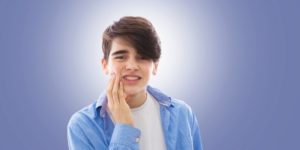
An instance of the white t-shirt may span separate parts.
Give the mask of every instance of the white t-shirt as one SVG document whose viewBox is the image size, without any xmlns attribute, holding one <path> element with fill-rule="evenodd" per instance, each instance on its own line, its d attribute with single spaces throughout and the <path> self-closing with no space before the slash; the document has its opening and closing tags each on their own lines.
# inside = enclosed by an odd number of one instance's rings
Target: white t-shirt
<svg viewBox="0 0 300 150">
<path fill-rule="evenodd" d="M 131 109 L 135 125 L 135 127 L 141 130 L 141 135 L 139 144 L 140 150 L 165 150 L 166 148 L 163 131 L 161 122 L 160 111 L 160 106 L 158 102 L 150 95 L 152 94 L 147 93 L 147 98 L 143 105 L 139 106 L 141 107 Z"/>
</svg>

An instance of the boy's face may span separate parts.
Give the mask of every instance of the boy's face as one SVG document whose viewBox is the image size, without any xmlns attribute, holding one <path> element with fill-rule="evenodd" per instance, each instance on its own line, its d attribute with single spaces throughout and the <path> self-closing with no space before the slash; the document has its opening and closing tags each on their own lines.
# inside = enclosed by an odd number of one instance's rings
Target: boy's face
<svg viewBox="0 0 300 150">
<path fill-rule="evenodd" d="M 111 49 L 108 60 L 102 59 L 102 63 L 103 71 L 107 74 L 111 75 L 111 73 L 115 73 L 115 74 L 120 76 L 121 80 L 124 84 L 124 88 L 125 94 L 133 96 L 145 91 L 147 85 L 150 78 L 151 74 L 156 74 L 158 63 L 154 63 L 151 59 L 145 59 L 138 55 L 136 49 L 129 43 L 121 38 L 113 38 Z"/>
</svg>

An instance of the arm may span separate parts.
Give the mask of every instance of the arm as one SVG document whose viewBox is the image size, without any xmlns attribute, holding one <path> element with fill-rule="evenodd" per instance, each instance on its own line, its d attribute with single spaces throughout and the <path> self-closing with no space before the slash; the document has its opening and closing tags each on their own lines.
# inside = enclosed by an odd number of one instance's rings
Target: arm
<svg viewBox="0 0 300 150">
<path fill-rule="evenodd" d="M 88 139 L 81 128 L 76 124 L 69 124 L 68 127 L 67 134 L 69 150 L 92 150 L 94 149 L 92 145 L 90 143 Z M 105 149 L 104 146 L 103 149 Z"/>
<path fill-rule="evenodd" d="M 196 116 L 193 114 L 192 113 L 193 119 L 192 130 L 193 142 L 193 146 L 195 150 L 203 150 L 201 141 L 200 130 L 198 124 L 198 122 Z"/>
<path fill-rule="evenodd" d="M 125 124 L 133 126 L 134 123 L 133 120 L 129 105 L 127 104 L 126 99 L 127 95 L 124 92 L 124 87 L 123 83 L 119 74 L 117 75 L 114 73 L 113 73 L 108 85 L 107 89 L 108 109 L 108 110 L 111 114 L 112 118 L 116 124 Z"/>
<path fill-rule="evenodd" d="M 114 129 L 110 143 L 109 142 L 109 146 L 104 139 L 100 139 L 96 138 L 98 141 L 95 142 L 95 139 L 90 139 L 93 137 L 88 137 L 84 128 L 88 128 L 86 127 L 82 127 L 79 122 L 81 122 L 79 118 L 73 117 L 70 121 L 70 122 L 68 126 L 68 140 L 69 150 L 99 150 L 97 149 L 106 150 L 137 150 L 139 149 L 138 145 L 138 141 L 140 136 L 140 130 L 129 125 L 121 124 L 116 124 Z M 103 138 L 106 135 L 102 135 Z"/>
<path fill-rule="evenodd" d="M 111 114 L 113 120 L 115 121 L 116 125 L 110 142 L 109 149 L 118 149 L 119 147 L 123 147 L 120 149 L 131 150 L 138 150 L 139 148 L 139 144 L 140 130 L 136 128 L 134 128 L 133 124 L 134 124 L 131 112 L 129 106 L 126 101 L 126 95 L 124 92 L 124 87 L 120 74 L 117 74 L 113 73 L 108 86 L 107 91 L 108 105 L 108 109 Z"/>
<path fill-rule="evenodd" d="M 140 134 L 141 134 L 139 129 L 133 127 L 133 121 L 130 109 L 128 105 L 125 100 L 126 96 L 123 91 L 124 91 L 123 83 L 119 81 L 121 80 L 119 75 L 113 75 L 110 80 L 109 84 L 107 88 L 108 109 L 111 114 L 112 118 L 116 123 L 109 145 L 107 144 L 105 140 L 99 141 L 93 141 L 96 139 L 92 137 L 88 137 L 86 133 L 90 133 L 92 129 L 88 129 L 91 127 L 86 126 L 82 119 L 80 115 L 78 115 L 72 118 L 68 126 L 68 136 L 69 146 L 70 150 L 85 149 L 100 149 L 107 150 L 105 149 L 115 150 L 119 149 L 124 150 L 138 150 L 140 145 L 138 145 Z M 102 135 L 103 138 L 107 135 Z"/>
</svg>

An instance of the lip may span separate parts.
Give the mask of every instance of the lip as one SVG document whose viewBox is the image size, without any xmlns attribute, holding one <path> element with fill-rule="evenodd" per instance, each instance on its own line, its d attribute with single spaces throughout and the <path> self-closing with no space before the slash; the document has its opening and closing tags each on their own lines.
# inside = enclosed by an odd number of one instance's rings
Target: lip
<svg viewBox="0 0 300 150">
<path fill-rule="evenodd" d="M 129 75 L 124 75 L 123 74 L 122 79 L 124 83 L 124 84 L 131 85 L 137 84 L 142 78 L 142 77 L 138 75 L 134 75 L 128 74 Z M 138 79 L 135 80 L 129 80 L 126 78 L 130 77 L 128 78 L 133 77 Z"/>
</svg>

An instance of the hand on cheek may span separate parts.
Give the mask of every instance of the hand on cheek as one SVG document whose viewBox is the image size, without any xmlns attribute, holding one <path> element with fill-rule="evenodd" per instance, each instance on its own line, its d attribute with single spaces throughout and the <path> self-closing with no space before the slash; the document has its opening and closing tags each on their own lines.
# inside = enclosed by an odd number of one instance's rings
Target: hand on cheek
<svg viewBox="0 0 300 150">
<path fill-rule="evenodd" d="M 132 125 L 134 124 L 129 106 L 126 101 L 126 96 L 124 92 L 124 86 L 122 82 L 121 81 L 121 76 L 122 75 L 113 73 L 109 76 L 111 76 L 107 89 L 108 108 L 110 113 L 111 113 L 113 119 L 116 123 Z"/>
</svg>

